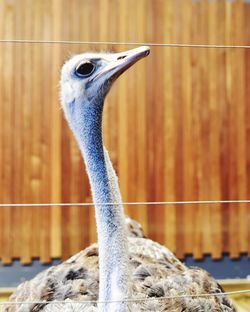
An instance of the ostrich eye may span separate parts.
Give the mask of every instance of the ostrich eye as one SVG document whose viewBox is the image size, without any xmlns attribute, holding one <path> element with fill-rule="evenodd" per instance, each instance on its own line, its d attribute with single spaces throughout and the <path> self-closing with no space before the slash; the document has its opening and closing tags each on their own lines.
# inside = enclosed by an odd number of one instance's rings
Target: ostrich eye
<svg viewBox="0 0 250 312">
<path fill-rule="evenodd" d="M 82 63 L 79 65 L 77 67 L 75 71 L 76 75 L 79 77 L 87 77 L 89 76 L 94 72 L 95 68 L 95 64 L 94 64 L 89 61 L 85 61 L 87 62 Z"/>
</svg>

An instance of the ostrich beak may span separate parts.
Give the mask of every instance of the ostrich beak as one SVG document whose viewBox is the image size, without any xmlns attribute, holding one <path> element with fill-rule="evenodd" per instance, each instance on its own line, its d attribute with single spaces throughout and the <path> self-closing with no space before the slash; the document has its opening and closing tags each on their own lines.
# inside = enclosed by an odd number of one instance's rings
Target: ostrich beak
<svg viewBox="0 0 250 312">
<path fill-rule="evenodd" d="M 118 78 L 121 74 L 129 68 L 139 60 L 149 55 L 150 51 L 150 48 L 146 46 L 142 46 L 142 47 L 137 48 L 120 53 L 113 54 L 111 59 L 107 66 L 106 66 L 91 79 L 91 82 L 93 82 L 102 78 L 106 80 L 113 81 Z"/>
</svg>

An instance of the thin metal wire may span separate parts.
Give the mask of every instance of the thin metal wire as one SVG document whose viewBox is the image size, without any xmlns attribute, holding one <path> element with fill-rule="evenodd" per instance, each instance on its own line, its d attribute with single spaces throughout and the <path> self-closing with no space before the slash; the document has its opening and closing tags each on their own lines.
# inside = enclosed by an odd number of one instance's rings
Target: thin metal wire
<svg viewBox="0 0 250 312">
<path fill-rule="evenodd" d="M 163 43 L 141 42 L 127 42 L 105 41 L 82 41 L 60 40 L 42 40 L 20 39 L 0 39 L 0 43 L 11 43 L 34 44 L 53 44 L 76 45 L 139 45 L 168 47 L 189 48 L 219 48 L 233 49 L 237 48 L 242 49 L 250 49 L 250 46 L 246 45 L 228 45 L 206 44 L 199 44 L 177 43 Z"/>
<path fill-rule="evenodd" d="M 109 202 L 100 203 L 96 204 L 92 202 L 86 203 L 15 203 L 2 203 L 1 202 L 0 207 L 43 207 L 64 206 L 89 206 L 100 205 L 104 206 L 125 205 L 189 205 L 204 204 L 208 205 L 213 204 L 249 204 L 250 200 L 246 199 L 248 200 L 215 200 L 193 201 L 161 201 L 149 202 L 145 201 L 131 202 L 115 202 L 107 203 Z"/>
<path fill-rule="evenodd" d="M 10 301 L 0 302 L 0 305 L 7 305 L 26 304 L 42 304 L 46 303 L 51 304 L 69 304 L 67 303 L 74 304 L 103 304 L 107 303 L 132 302 L 143 302 L 159 300 L 167 300 L 184 298 L 188 298 L 209 297 L 213 297 L 233 295 L 244 294 L 250 294 L 250 289 L 246 289 L 248 290 L 229 291 L 231 292 L 213 293 L 196 294 L 184 295 L 177 295 L 171 296 L 143 298 L 129 298 L 121 300 L 96 301 L 23 301 L 18 301 L 12 302 Z"/>
</svg>

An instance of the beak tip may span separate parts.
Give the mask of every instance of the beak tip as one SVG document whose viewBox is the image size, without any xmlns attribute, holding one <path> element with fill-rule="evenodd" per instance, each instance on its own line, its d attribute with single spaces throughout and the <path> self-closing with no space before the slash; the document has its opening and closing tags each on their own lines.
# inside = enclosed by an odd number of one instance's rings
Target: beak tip
<svg viewBox="0 0 250 312">
<path fill-rule="evenodd" d="M 150 47 L 148 46 L 142 46 L 141 48 L 144 52 L 146 57 L 147 56 L 150 54 Z"/>
</svg>

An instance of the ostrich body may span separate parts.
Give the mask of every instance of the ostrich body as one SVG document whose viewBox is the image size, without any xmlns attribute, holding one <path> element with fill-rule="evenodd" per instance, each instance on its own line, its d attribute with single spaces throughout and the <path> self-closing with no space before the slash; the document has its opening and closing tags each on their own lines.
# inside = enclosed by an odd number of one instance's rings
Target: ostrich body
<svg viewBox="0 0 250 312">
<path fill-rule="evenodd" d="M 141 47 L 124 53 L 102 54 L 101 53 L 76 55 L 63 66 L 61 80 L 61 100 L 65 116 L 81 150 L 90 182 L 95 208 L 98 238 L 98 245 L 93 245 L 61 264 L 41 273 L 32 280 L 20 285 L 11 300 L 16 301 L 25 300 L 29 301 L 42 300 L 50 301 L 59 300 L 79 301 L 94 300 L 99 300 L 98 308 L 94 304 L 87 309 L 76 304 L 73 309 L 66 304 L 57 306 L 42 304 L 19 305 L 7 307 L 5 311 L 28 311 L 81 311 L 117 312 L 138 311 L 188 311 L 192 312 L 211 311 L 236 311 L 224 295 L 207 297 L 177 297 L 181 295 L 198 295 L 206 293 L 223 293 L 222 289 L 208 273 L 200 269 L 189 269 L 176 258 L 169 250 L 153 241 L 140 237 L 128 237 L 122 204 L 108 205 L 102 203 L 122 203 L 116 175 L 107 152 L 103 145 L 102 136 L 102 116 L 104 100 L 112 84 L 123 72 L 137 61 L 149 54 L 149 48 Z M 146 301 L 127 303 L 122 302 L 127 298 L 156 298 L 164 296 L 178 296 L 171 299 Z M 112 303 L 100 303 L 103 301 L 117 301 Z"/>
</svg>

